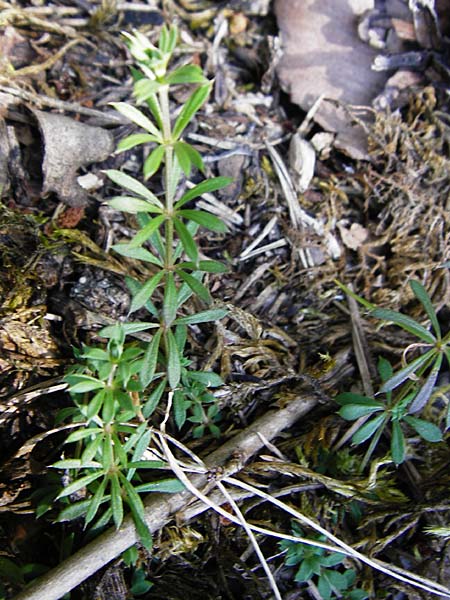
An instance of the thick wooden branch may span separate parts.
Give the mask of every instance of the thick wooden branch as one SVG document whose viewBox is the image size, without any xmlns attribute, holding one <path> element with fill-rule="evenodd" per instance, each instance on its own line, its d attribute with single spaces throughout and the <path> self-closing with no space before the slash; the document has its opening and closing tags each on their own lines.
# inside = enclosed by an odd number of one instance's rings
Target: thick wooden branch
<svg viewBox="0 0 450 600">
<path fill-rule="evenodd" d="M 14 600 L 58 600 L 63 596 L 118 556 L 138 540 L 132 519 L 128 516 L 118 530 L 111 528 L 78 552 L 23 590 Z M 294 424 L 297 420 L 312 410 L 318 403 L 317 397 L 311 393 L 297 398 L 285 407 L 277 411 L 271 410 L 247 428 L 229 440 L 205 459 L 205 463 L 211 468 L 223 466 L 235 457 L 239 457 L 241 466 L 264 446 L 264 439 L 269 441 L 277 436 L 280 432 Z M 192 499 L 190 492 L 185 491 L 171 495 L 150 495 L 144 500 L 147 522 L 153 534 L 169 522 L 176 513 L 185 508 Z M 198 488 L 203 488 L 207 483 L 207 476 L 202 474 L 192 478 L 192 483 Z"/>
</svg>

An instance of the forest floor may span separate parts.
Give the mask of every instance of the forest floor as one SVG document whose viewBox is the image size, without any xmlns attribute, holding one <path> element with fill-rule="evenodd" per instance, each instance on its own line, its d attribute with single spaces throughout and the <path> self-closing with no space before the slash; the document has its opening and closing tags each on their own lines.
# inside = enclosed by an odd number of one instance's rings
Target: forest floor
<svg viewBox="0 0 450 600">
<path fill-rule="evenodd" d="M 444 359 L 419 417 L 441 428 L 443 440 L 431 444 L 404 423 L 405 460 L 396 466 L 391 455 L 391 431 L 387 426 L 366 465 L 362 462 L 369 442 L 352 446 L 352 424 L 339 416 L 336 395 L 347 392 L 371 397 L 380 386 L 380 356 L 398 369 L 423 351 L 414 334 L 376 318 L 345 294 L 339 282 L 377 307 L 402 312 L 429 328 L 429 317 L 409 284 L 418 280 L 428 292 L 444 335 L 450 330 L 450 109 L 450 44 L 444 34 L 439 48 L 425 50 L 411 40 L 409 48 L 429 57 L 419 81 L 403 90 L 398 104 L 373 111 L 371 122 L 365 122 L 366 156 L 358 159 L 342 145 L 337 149 L 312 117 L 292 102 L 277 80 L 278 22 L 265 2 L 164 2 L 119 4 L 112 2 L 0 2 L 0 501 L 0 598 L 13 598 L 27 583 L 56 566 L 86 543 L 80 523 L 56 523 L 57 503 L 36 518 L 44 492 L 62 477 L 46 468 L 61 457 L 63 439 L 58 432 L 57 411 L 71 405 L 62 377 L 81 343 L 99 344 L 98 327 L 126 317 L 130 301 L 124 275 L 144 276 L 136 262 L 108 251 L 110 246 L 133 232 L 134 221 L 103 203 L 115 193 L 103 170 L 119 168 L 137 177 L 142 165 L 142 150 L 113 154 L 116 143 L 134 130 L 109 104 L 131 99 L 130 58 L 120 32 L 137 28 L 156 40 L 161 23 L 177 20 L 182 44 L 176 60 L 198 64 L 215 83 L 213 93 L 185 136 L 204 156 L 208 174 L 233 177 L 233 185 L 196 203 L 220 216 L 229 227 L 226 234 L 200 232 L 199 243 L 205 255 L 226 262 L 229 272 L 208 277 L 212 296 L 230 311 L 224 321 L 208 328 L 195 327 L 190 334 L 190 353 L 195 368 L 217 371 L 225 383 L 215 393 L 220 406 L 220 436 L 193 437 L 191 424 L 170 432 L 202 458 L 258 420 L 305 398 L 307 409 L 248 460 L 238 477 L 285 502 L 361 553 L 450 588 L 450 491 L 448 442 L 449 366 Z M 138 563 L 131 568 L 120 557 L 71 592 L 70 599 L 266 599 L 276 597 L 243 529 L 210 510 L 188 520 L 174 519 L 156 534 L 152 554 L 140 549 Z M 328 597 L 401 599 L 437 597 L 348 557 L 329 567 L 349 578 L 347 584 Z M 317 588 L 326 570 L 325 551 L 311 550 L 322 571 L 302 579 L 303 553 L 286 565 L 286 545 L 260 533 L 257 538 L 283 598 L 323 598 Z M 239 504 L 249 523 L 287 533 L 298 530 L 298 520 L 260 498 L 248 497 Z M 295 136 L 308 144 L 300 147 L 300 166 L 289 149 Z M 317 532 L 301 524 L 302 535 L 317 540 Z M 182 87 L 172 104 L 185 100 Z"/>
</svg>

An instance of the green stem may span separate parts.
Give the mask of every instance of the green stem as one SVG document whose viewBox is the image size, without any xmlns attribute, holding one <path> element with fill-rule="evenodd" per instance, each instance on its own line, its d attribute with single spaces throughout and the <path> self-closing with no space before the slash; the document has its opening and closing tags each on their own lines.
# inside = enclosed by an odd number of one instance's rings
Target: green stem
<svg viewBox="0 0 450 600">
<path fill-rule="evenodd" d="M 165 224 L 165 243 L 166 247 L 165 264 L 166 269 L 170 269 L 173 265 L 173 223 L 171 217 L 173 209 L 173 196 L 170 183 L 172 177 L 173 165 L 173 149 L 171 143 L 172 134 L 171 127 L 168 86 L 164 86 L 158 92 L 159 101 L 161 109 L 162 124 L 165 147 L 165 166 L 164 177 L 165 201 L 168 218 Z"/>
</svg>

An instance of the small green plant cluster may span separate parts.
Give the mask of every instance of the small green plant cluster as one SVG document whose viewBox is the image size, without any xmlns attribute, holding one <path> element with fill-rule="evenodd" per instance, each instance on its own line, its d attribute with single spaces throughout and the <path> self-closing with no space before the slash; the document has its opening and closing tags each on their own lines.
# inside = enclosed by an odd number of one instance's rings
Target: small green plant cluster
<svg viewBox="0 0 450 600">
<path fill-rule="evenodd" d="M 424 352 L 407 364 L 405 360 L 402 368 L 395 372 L 387 359 L 379 357 L 378 368 L 381 384 L 375 398 L 349 392 L 338 395 L 336 399 L 341 406 L 339 413 L 345 420 L 356 420 L 364 417 L 368 418 L 352 437 L 352 442 L 357 445 L 371 440 L 361 465 L 361 471 L 367 465 L 383 433 L 390 427 L 390 447 L 392 460 L 399 466 L 406 458 L 406 446 L 403 426 L 409 426 L 426 441 L 437 442 L 442 440 L 442 433 L 437 426 L 426 420 L 412 415 L 423 410 L 431 396 L 444 358 L 450 363 L 450 332 L 443 337 L 436 313 L 424 287 L 418 281 L 411 281 L 410 286 L 416 298 L 422 305 L 431 323 L 432 332 L 408 316 L 395 311 L 377 308 L 345 288 L 344 289 L 356 299 L 370 309 L 371 316 L 390 322 L 417 337 L 418 341 L 408 346 L 403 356 L 410 350 L 420 349 Z M 381 395 L 385 395 L 385 400 L 378 399 Z M 450 423 L 447 415 L 447 428 Z"/>
<path fill-rule="evenodd" d="M 322 600 L 330 600 L 335 597 L 350 600 L 364 600 L 368 598 L 368 594 L 363 590 L 354 588 L 356 574 L 353 569 L 342 568 L 345 555 L 337 552 L 331 553 L 323 548 L 289 540 L 283 540 L 279 545 L 282 551 L 286 551 L 285 564 L 291 567 L 298 567 L 294 580 L 299 583 L 313 583 L 317 588 Z M 292 522 L 292 534 L 299 537 L 304 537 L 303 531 L 297 523 Z M 321 542 L 326 542 L 325 536 L 318 535 L 310 539 Z M 336 569 L 341 566 L 341 570 Z"/>
<path fill-rule="evenodd" d="M 84 516 L 85 523 L 98 530 L 112 519 L 117 528 L 121 525 L 126 507 L 130 510 L 142 540 L 148 547 L 151 542 L 140 494 L 155 491 L 175 492 L 183 488 L 177 479 L 151 480 L 153 470 L 168 467 L 163 461 L 149 459 L 146 452 L 151 442 L 149 420 L 159 405 L 166 406 L 170 397 L 174 424 L 180 429 L 188 421 L 193 424 L 193 436 L 200 437 L 207 431 L 216 436 L 220 433 L 217 423 L 219 416 L 218 406 L 209 389 L 221 385 L 221 378 L 215 373 L 192 370 L 186 349 L 189 326 L 219 320 L 226 314 L 226 310 L 207 307 L 211 300 L 208 289 L 203 280 L 205 273 L 221 273 L 227 270 L 221 262 L 201 259 L 195 236 L 200 226 L 220 233 L 227 229 L 221 220 L 209 213 L 189 207 L 190 202 L 205 193 L 215 191 L 229 184 L 229 179 L 222 177 L 206 179 L 184 192 L 183 178 L 188 177 L 193 167 L 203 171 L 201 154 L 182 139 L 183 132 L 207 98 L 211 87 L 198 66 L 185 65 L 170 71 L 168 66 L 177 43 L 177 27 L 163 28 L 156 47 L 142 33 L 126 34 L 131 53 L 138 66 L 133 69 L 135 106 L 121 101 L 113 106 L 143 131 L 129 136 L 118 144 L 119 153 L 144 143 L 152 147 L 142 167 L 145 180 L 161 172 L 163 194 L 157 196 L 142 182 L 120 171 L 107 170 L 108 177 L 125 191 L 107 202 L 113 208 L 135 216 L 138 231 L 130 241 L 113 246 L 114 252 L 146 264 L 149 275 L 147 281 L 126 278 L 132 297 L 129 314 L 149 315 L 143 320 L 119 323 L 102 329 L 98 335 L 108 341 L 97 347 L 84 347 L 77 353 L 78 363 L 66 377 L 75 406 L 64 412 L 63 417 L 70 418 L 76 429 L 66 439 L 68 457 L 52 465 L 67 472 L 70 480 L 57 497 L 69 502 L 60 515 L 61 520 Z M 180 84 L 196 87 L 175 118 L 171 117 L 170 90 Z M 193 294 L 204 304 L 203 310 L 190 315 L 185 305 Z M 130 341 L 130 336 L 146 337 L 146 341 Z"/>
</svg>

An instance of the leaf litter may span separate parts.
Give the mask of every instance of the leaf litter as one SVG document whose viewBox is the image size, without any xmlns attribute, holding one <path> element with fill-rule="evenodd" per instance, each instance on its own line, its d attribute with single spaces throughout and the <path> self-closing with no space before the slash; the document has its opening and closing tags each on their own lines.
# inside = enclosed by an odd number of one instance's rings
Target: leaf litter
<svg viewBox="0 0 450 600">
<path fill-rule="evenodd" d="M 316 394 L 316 408 L 266 446 L 265 450 L 247 463 L 240 477 L 289 501 L 338 536 L 366 553 L 448 585 L 449 577 L 445 540 L 424 535 L 423 528 L 449 524 L 447 450 L 444 444 L 430 445 L 409 434 L 408 445 L 412 459 L 397 470 L 387 458 L 388 439 L 363 476 L 358 472 L 358 452 L 340 441 L 347 435 L 347 424 L 337 416 L 333 396 L 371 383 L 374 359 L 382 353 L 400 364 L 403 350 L 411 341 L 407 334 L 382 327 L 348 307 L 334 280 L 343 281 L 370 302 L 427 321 L 407 282 L 416 279 L 426 286 L 444 328 L 449 315 L 449 203 L 448 34 L 444 2 L 354 3 L 360 18 L 343 50 L 368 47 L 360 77 L 378 82 L 367 98 L 349 97 L 339 91 L 326 105 L 347 122 L 348 143 L 321 117 L 321 90 L 317 88 L 306 103 L 280 95 L 276 69 L 283 84 L 283 41 L 267 2 L 237 0 L 223 5 L 202 0 L 139 3 L 101 3 L 43 6 L 2 3 L 1 125 L 0 132 L 3 165 L 1 223 L 0 394 L 3 466 L 0 526 L 5 558 L 22 567 L 50 556 L 45 568 L 55 566 L 63 553 L 48 514 L 37 522 L 30 511 L 46 469 L 59 451 L 51 432 L 57 410 L 68 403 L 57 379 L 72 359 L 71 346 L 96 339 L 98 328 L 127 313 L 128 302 L 120 277 L 129 272 L 139 279 L 141 266 L 131 259 L 108 255 L 107 248 L 134 235 L 134 221 L 101 204 L 115 192 L 101 171 L 116 168 L 135 175 L 143 158 L 138 151 L 110 155 L 109 147 L 89 161 L 80 160 L 68 168 L 73 187 L 63 193 L 45 183 L 56 162 L 44 165 L 45 143 L 31 114 L 37 110 L 59 123 L 68 118 L 76 129 L 117 141 L 134 131 L 109 108 L 111 102 L 128 101 L 131 91 L 126 52 L 118 31 L 150 21 L 159 24 L 166 18 L 179 18 L 183 48 L 178 61 L 203 65 L 215 78 L 214 94 L 187 137 L 205 157 L 210 173 L 235 177 L 234 187 L 196 199 L 197 208 L 205 203 L 229 225 L 229 233 L 202 233 L 200 241 L 208 255 L 228 260 L 229 274 L 210 274 L 212 294 L 230 313 L 213 331 L 192 325 L 189 336 L 195 368 L 219 369 L 226 384 L 217 390 L 227 437 L 246 427 L 270 408 L 283 409 L 306 393 Z M 159 530 L 152 557 L 141 550 L 140 561 L 153 584 L 144 597 L 272 597 L 243 531 L 209 512 Z M 73 592 L 75 598 L 125 598 L 131 585 L 131 574 L 119 560 Z M 381 589 L 387 598 L 426 596 L 371 570 L 357 569 L 358 583 L 373 597 Z M 288 532 L 291 524 L 284 514 L 254 497 L 245 497 L 240 506 L 248 520 Z M 274 541 L 261 536 L 260 544 L 286 597 L 300 592 Z M 425 410 L 438 423 L 448 399 L 448 367 L 440 373 L 437 392 Z M 323 51 L 334 54 L 338 26 L 329 39 L 330 3 L 324 3 L 329 29 L 301 14 L 309 31 L 321 30 Z M 77 204 L 77 176 L 95 175 L 97 184 L 83 195 L 84 212 L 70 216 L 67 205 Z M 324 57 L 315 66 L 329 71 L 338 87 L 352 79 Z M 214 439 L 184 440 L 196 454 L 207 455 L 218 445 Z M 22 587 L 2 570 L 7 598 Z M 343 103 L 371 105 L 368 121 Z M 280 16 L 286 2 L 275 3 L 279 29 L 287 27 Z M 51 540 L 48 552 L 42 547 L 42 533 Z M 302 593 L 314 598 L 314 589 L 307 585 Z M 155 31 L 144 24 L 143 31 L 156 38 Z M 288 150 L 297 138 L 297 150 Z"/>
</svg>

